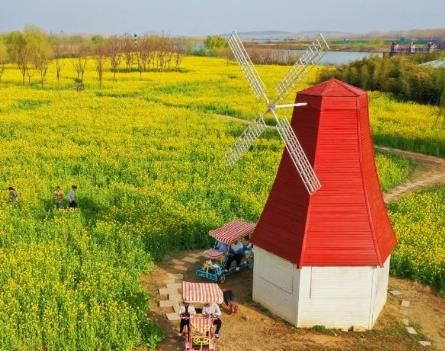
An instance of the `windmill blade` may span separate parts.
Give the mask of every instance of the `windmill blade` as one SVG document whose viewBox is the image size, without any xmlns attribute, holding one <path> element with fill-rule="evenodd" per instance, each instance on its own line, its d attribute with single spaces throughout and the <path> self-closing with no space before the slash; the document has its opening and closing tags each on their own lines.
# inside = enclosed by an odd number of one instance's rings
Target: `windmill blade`
<svg viewBox="0 0 445 351">
<path fill-rule="evenodd" d="M 294 86 L 295 82 L 303 77 L 305 73 L 309 71 L 309 67 L 319 62 L 322 57 L 323 57 L 325 50 L 329 50 L 329 46 L 321 33 L 319 35 L 302 54 L 297 61 L 291 68 L 279 83 L 277 84 L 276 89 L 278 96 L 276 102 L 285 96 L 290 89 Z"/>
<path fill-rule="evenodd" d="M 307 191 L 311 194 L 315 193 L 321 186 L 320 182 L 307 158 L 305 153 L 302 148 L 300 143 L 297 138 L 290 124 L 287 119 L 277 119 L 278 123 L 276 127 L 281 138 L 285 144 L 287 150 L 291 158 L 293 163 L 297 170 L 305 186 Z"/>
<path fill-rule="evenodd" d="M 227 155 L 227 159 L 230 166 L 233 166 L 241 157 L 244 153 L 248 151 L 253 144 L 263 132 L 266 128 L 266 124 L 262 116 L 259 116 L 255 121 L 246 128 L 235 143 L 232 148 Z"/>
<path fill-rule="evenodd" d="M 228 42 L 229 47 L 230 47 L 235 58 L 238 62 L 242 70 L 256 97 L 260 99 L 264 99 L 268 105 L 269 100 L 265 92 L 265 86 L 258 74 L 238 34 L 234 32 L 229 39 Z"/>
</svg>

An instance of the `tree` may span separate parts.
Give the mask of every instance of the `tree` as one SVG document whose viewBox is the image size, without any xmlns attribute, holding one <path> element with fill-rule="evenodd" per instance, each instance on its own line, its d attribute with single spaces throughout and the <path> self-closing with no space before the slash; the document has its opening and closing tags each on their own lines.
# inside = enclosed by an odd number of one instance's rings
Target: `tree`
<svg viewBox="0 0 445 351">
<path fill-rule="evenodd" d="M 100 46 L 96 48 L 96 53 L 95 57 L 96 61 L 96 72 L 97 70 L 100 86 L 100 88 L 102 88 L 103 76 L 104 67 L 106 56 L 106 51 L 104 47 Z"/>
<path fill-rule="evenodd" d="M 7 49 L 10 60 L 16 63 L 22 75 L 22 83 L 25 84 L 25 77 L 29 68 L 30 62 L 31 57 L 29 47 L 26 42 L 25 36 L 20 32 L 12 32 L 6 37 L 6 41 Z"/>
<path fill-rule="evenodd" d="M 142 77 L 142 72 L 146 72 L 148 69 L 150 64 L 153 60 L 154 54 L 154 36 L 145 36 L 141 38 L 137 41 L 136 51 L 137 50 L 136 56 L 138 67 L 140 74 L 141 79 Z"/>
<path fill-rule="evenodd" d="M 83 83 L 84 75 L 87 63 L 87 56 L 88 52 L 87 47 L 82 45 L 77 50 L 75 60 L 73 64 L 75 70 L 77 74 L 77 79 L 82 83 Z"/>
<path fill-rule="evenodd" d="M 367 89 L 368 87 L 369 80 L 370 74 L 369 76 L 368 66 L 365 64 L 364 64 L 360 67 L 359 71 L 359 75 L 358 80 L 359 80 L 359 84 L 362 88 L 363 89 Z"/>
<path fill-rule="evenodd" d="M 135 50 L 135 39 L 129 35 L 125 35 L 122 39 L 122 51 L 124 55 L 126 67 L 128 72 L 132 71 L 131 70 L 131 66 L 133 62 L 133 53 Z"/>
<path fill-rule="evenodd" d="M 214 35 L 216 36 L 207 36 L 206 41 L 205 39 L 204 44 L 205 48 L 209 50 L 210 51 L 214 51 L 218 49 L 227 47 L 227 43 L 226 39 L 222 36 Z"/>
<path fill-rule="evenodd" d="M 107 54 L 110 60 L 111 66 L 113 73 L 114 80 L 116 80 L 116 74 L 119 70 L 120 62 L 121 64 L 122 52 L 122 41 L 119 37 L 115 36 L 111 36 L 106 42 L 105 49 L 106 47 Z"/>
<path fill-rule="evenodd" d="M 174 61 L 176 68 L 179 68 L 182 62 L 186 49 L 186 43 L 184 39 L 174 39 L 172 43 L 173 49 Z"/>
<path fill-rule="evenodd" d="M 3 74 L 5 70 L 5 65 L 8 60 L 8 55 L 6 45 L 2 42 L 4 41 L 0 41 L 0 82 L 1 82 Z"/>
<path fill-rule="evenodd" d="M 435 125 L 438 125 L 442 127 L 442 128 L 445 127 L 445 88 L 443 88 L 441 96 L 439 100 L 439 112 L 438 112 Z"/>
<path fill-rule="evenodd" d="M 104 40 L 103 36 L 96 34 L 91 37 L 91 42 L 96 46 L 101 45 L 105 42 L 105 38 Z"/>
<path fill-rule="evenodd" d="M 62 59 L 63 55 L 63 50 L 61 45 L 56 44 L 53 48 L 55 67 L 56 71 L 57 83 L 59 87 L 60 85 L 61 71 L 63 67 Z"/>
<path fill-rule="evenodd" d="M 43 88 L 45 79 L 50 61 L 52 56 L 52 50 L 49 42 L 48 35 L 37 27 L 26 27 L 24 35 L 25 39 L 31 58 L 33 64 L 35 69 L 39 74 L 42 88 Z M 29 80 L 30 78 L 30 71 L 28 70 Z"/>
</svg>

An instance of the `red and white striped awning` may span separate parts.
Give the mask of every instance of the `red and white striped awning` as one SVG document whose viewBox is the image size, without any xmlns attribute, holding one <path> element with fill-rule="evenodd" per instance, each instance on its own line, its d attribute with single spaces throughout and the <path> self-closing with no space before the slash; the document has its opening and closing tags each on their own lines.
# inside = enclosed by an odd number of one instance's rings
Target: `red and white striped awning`
<svg viewBox="0 0 445 351">
<path fill-rule="evenodd" d="M 183 301 L 189 303 L 215 303 L 219 304 L 223 303 L 223 292 L 216 283 L 193 283 L 182 281 L 182 287 Z"/>
<path fill-rule="evenodd" d="M 219 228 L 210 231 L 209 235 L 217 240 L 227 244 L 230 244 L 248 235 L 254 231 L 256 224 L 242 221 L 238 220 L 233 221 Z"/>
</svg>

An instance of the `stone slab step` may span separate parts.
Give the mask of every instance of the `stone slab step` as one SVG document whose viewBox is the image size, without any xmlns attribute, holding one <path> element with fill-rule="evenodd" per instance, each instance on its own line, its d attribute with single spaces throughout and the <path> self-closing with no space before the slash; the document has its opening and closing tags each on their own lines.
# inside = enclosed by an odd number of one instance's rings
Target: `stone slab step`
<svg viewBox="0 0 445 351">
<path fill-rule="evenodd" d="M 183 264 L 183 261 L 176 259 L 172 259 L 170 262 L 174 264 L 181 265 Z"/>
<path fill-rule="evenodd" d="M 401 306 L 404 307 L 409 307 L 410 305 L 410 301 L 406 300 L 404 300 L 401 302 Z"/>
<path fill-rule="evenodd" d="M 175 270 L 184 272 L 188 270 L 185 266 L 181 265 L 175 265 L 171 267 Z"/>
<path fill-rule="evenodd" d="M 169 321 L 176 321 L 180 320 L 180 318 L 178 314 L 176 313 L 167 313 L 166 316 Z"/>
<path fill-rule="evenodd" d="M 183 274 L 179 273 L 177 274 L 169 273 L 168 276 L 173 279 L 180 280 L 184 279 L 183 278 Z"/>
<path fill-rule="evenodd" d="M 182 284 L 180 283 L 169 283 L 171 284 L 167 284 L 167 289 L 171 290 L 172 291 L 179 291 L 177 290 L 182 289 Z"/>
<path fill-rule="evenodd" d="M 175 303 L 169 300 L 163 300 L 159 301 L 159 305 L 162 309 L 163 308 L 173 307 Z"/>
<path fill-rule="evenodd" d="M 417 334 L 416 330 L 412 327 L 406 327 L 407 332 L 410 334 L 415 335 Z"/>
</svg>

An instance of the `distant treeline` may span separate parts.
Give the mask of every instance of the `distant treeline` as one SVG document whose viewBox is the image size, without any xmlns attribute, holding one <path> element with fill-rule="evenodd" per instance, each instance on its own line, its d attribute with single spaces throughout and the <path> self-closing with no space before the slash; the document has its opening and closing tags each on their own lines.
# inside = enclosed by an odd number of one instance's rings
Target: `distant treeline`
<svg viewBox="0 0 445 351">
<path fill-rule="evenodd" d="M 273 48 L 267 47 L 263 47 L 251 42 L 246 42 L 245 45 L 250 58 L 254 64 L 276 64 L 281 65 L 292 64 L 297 61 L 298 55 L 293 55 L 283 50 L 276 50 Z M 233 59 L 233 55 L 228 46 L 226 37 L 216 35 L 214 36 L 208 36 L 204 42 L 203 47 L 193 51 L 193 55 L 204 56 L 210 56 L 226 58 L 228 60 Z"/>
<path fill-rule="evenodd" d="M 366 90 L 375 90 L 393 93 L 400 98 L 428 104 L 441 105 L 445 105 L 445 70 L 432 68 L 419 65 L 419 64 L 436 58 L 439 56 L 430 54 L 420 55 L 416 54 L 381 58 L 381 57 L 374 56 L 350 63 L 322 73 L 321 80 L 325 80 L 334 77 Z"/>
<path fill-rule="evenodd" d="M 61 58 L 74 57 L 73 64 L 79 82 L 82 84 L 88 59 L 94 59 L 97 73 L 101 85 L 106 62 L 109 64 L 116 80 L 116 72 L 130 72 L 134 66 L 141 73 L 151 70 L 162 71 L 179 68 L 189 43 L 186 39 L 169 37 L 161 35 L 153 35 L 137 36 L 127 35 L 103 37 L 99 35 L 87 36 L 73 36 L 51 35 L 36 27 L 27 27 L 23 30 L 4 34 L 0 36 L 0 82 L 7 63 L 16 64 L 22 75 L 24 85 L 26 81 L 31 84 L 31 78 L 34 72 L 38 72 L 43 87 L 49 64 L 54 61 L 56 68 L 57 80 L 60 81 L 63 68 Z"/>
</svg>

